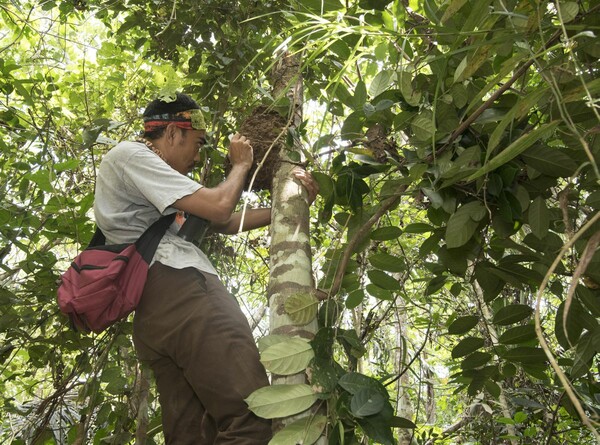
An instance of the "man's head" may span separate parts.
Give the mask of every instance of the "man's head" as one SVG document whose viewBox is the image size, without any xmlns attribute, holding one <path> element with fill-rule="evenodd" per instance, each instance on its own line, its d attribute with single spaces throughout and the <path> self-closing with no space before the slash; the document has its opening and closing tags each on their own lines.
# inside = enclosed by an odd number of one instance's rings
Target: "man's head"
<svg viewBox="0 0 600 445">
<path fill-rule="evenodd" d="M 148 104 L 143 114 L 144 124 L 144 130 L 143 137 L 154 140 L 160 138 L 168 124 L 172 122 L 178 123 L 180 128 L 185 129 L 206 130 L 206 126 L 204 120 L 200 107 L 191 97 L 182 93 L 177 93 L 176 99 L 170 102 L 166 102 L 160 99 L 156 99 Z"/>
<path fill-rule="evenodd" d="M 184 94 L 178 93 L 176 99 L 170 103 L 157 99 L 149 103 L 143 115 L 144 123 L 144 130 L 143 137 L 151 140 L 166 158 L 168 164 L 176 170 L 183 174 L 188 173 L 199 159 L 199 148 L 206 143 L 206 127 L 202 113 L 198 104 L 190 97 Z"/>
</svg>

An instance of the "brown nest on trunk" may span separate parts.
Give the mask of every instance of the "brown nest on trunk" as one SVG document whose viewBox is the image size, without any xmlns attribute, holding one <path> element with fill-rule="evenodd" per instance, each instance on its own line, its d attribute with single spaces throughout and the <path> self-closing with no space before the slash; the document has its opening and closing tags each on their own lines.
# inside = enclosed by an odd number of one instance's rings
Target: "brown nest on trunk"
<svg viewBox="0 0 600 445">
<path fill-rule="evenodd" d="M 248 174 L 245 189 L 247 189 L 253 176 L 257 169 L 258 164 L 262 162 L 261 166 L 252 185 L 252 191 L 271 190 L 273 176 L 278 166 L 279 154 L 281 148 L 285 142 L 285 128 L 287 123 L 286 119 L 274 110 L 269 110 L 266 106 L 262 106 L 255 109 L 251 115 L 245 119 L 238 130 L 240 134 L 248 138 L 253 148 L 254 158 L 254 164 Z M 228 174 L 231 169 L 231 165 L 227 159 L 225 165 L 225 172 Z"/>
</svg>

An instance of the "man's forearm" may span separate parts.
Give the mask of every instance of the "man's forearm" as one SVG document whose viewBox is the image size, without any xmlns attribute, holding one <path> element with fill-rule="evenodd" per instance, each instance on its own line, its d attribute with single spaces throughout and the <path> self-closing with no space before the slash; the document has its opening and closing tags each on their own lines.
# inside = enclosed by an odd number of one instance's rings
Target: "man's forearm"
<svg viewBox="0 0 600 445">
<path fill-rule="evenodd" d="M 242 223 L 241 231 L 246 231 L 266 226 L 270 224 L 271 220 L 271 208 L 261 208 L 259 209 L 248 209 L 244 212 L 237 212 L 232 214 L 230 219 L 226 223 L 218 224 L 213 223 L 211 227 L 214 231 L 226 234 L 234 234 L 240 232 L 240 223 Z"/>
</svg>

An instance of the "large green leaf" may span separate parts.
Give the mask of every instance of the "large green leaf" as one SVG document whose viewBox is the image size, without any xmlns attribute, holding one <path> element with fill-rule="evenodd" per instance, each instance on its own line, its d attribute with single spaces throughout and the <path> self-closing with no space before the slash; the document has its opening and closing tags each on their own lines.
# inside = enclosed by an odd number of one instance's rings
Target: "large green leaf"
<svg viewBox="0 0 600 445">
<path fill-rule="evenodd" d="M 376 268 L 390 272 L 402 272 L 405 268 L 405 263 L 403 259 L 399 257 L 390 254 L 384 253 L 376 253 L 371 255 L 370 255 L 368 259 L 372 266 Z"/>
<path fill-rule="evenodd" d="M 545 200 L 539 196 L 533 200 L 528 210 L 528 221 L 532 231 L 532 233 L 540 239 L 543 239 L 547 233 L 550 225 L 550 215 Z"/>
<path fill-rule="evenodd" d="M 499 342 L 505 344 L 518 344 L 527 343 L 536 338 L 535 329 L 533 325 L 525 325 L 521 326 L 517 326 L 509 329 L 502 334 L 499 338 Z"/>
<path fill-rule="evenodd" d="M 382 396 L 388 397 L 386 389 L 379 381 L 360 373 L 352 372 L 343 375 L 339 380 L 338 384 L 344 389 L 353 395 L 364 389 L 372 389 L 378 391 Z"/>
<path fill-rule="evenodd" d="M 474 315 L 468 316 L 459 317 L 451 323 L 448 329 L 448 333 L 452 335 L 457 335 L 462 334 L 467 332 L 477 325 L 479 321 L 479 317 Z"/>
<path fill-rule="evenodd" d="M 553 148 L 540 144 L 532 147 L 525 151 L 521 156 L 528 166 L 530 166 L 542 173 L 552 177 L 569 177 L 575 172 L 578 166 L 576 162 L 567 154 L 563 152 L 558 148 Z"/>
<path fill-rule="evenodd" d="M 483 204 L 477 201 L 472 201 L 458 208 L 456 212 L 451 215 L 446 228 L 446 242 L 448 248 L 456 248 L 466 244 L 473 235 L 481 219 L 485 217 L 487 211 Z"/>
<path fill-rule="evenodd" d="M 558 125 L 560 123 L 556 121 L 545 124 L 522 136 L 511 144 L 500 153 L 489 161 L 476 172 L 467 178 L 468 182 L 474 180 L 494 170 L 507 163 L 522 153 L 539 140 L 548 137 L 555 129 Z"/>
<path fill-rule="evenodd" d="M 470 370 L 481 367 L 487 364 L 491 360 L 492 356 L 490 353 L 478 351 L 476 351 L 464 358 L 460 365 L 463 370 Z"/>
<path fill-rule="evenodd" d="M 394 291 L 400 290 L 401 286 L 398 280 L 395 278 L 380 270 L 375 269 L 368 272 L 368 276 L 371 282 L 375 285 L 383 289 Z"/>
<path fill-rule="evenodd" d="M 519 100 L 496 127 L 490 136 L 490 137 L 486 154 L 486 161 L 500 143 L 506 129 L 510 124 L 514 124 L 515 120 L 519 120 L 530 111 L 532 107 L 536 105 L 548 92 L 548 88 L 539 87 L 535 90 L 523 98 Z"/>
<path fill-rule="evenodd" d="M 286 299 L 284 306 L 287 313 L 294 324 L 299 325 L 305 325 L 315 319 L 317 312 L 319 302 L 314 295 L 307 293 L 303 293 L 301 294 L 295 294 Z"/>
<path fill-rule="evenodd" d="M 391 82 L 393 75 L 392 71 L 383 70 L 378 73 L 374 78 L 370 85 L 369 90 L 369 95 L 372 97 L 376 97 L 385 91 L 389 86 Z"/>
<path fill-rule="evenodd" d="M 459 342 L 452 350 L 452 358 L 457 358 L 465 356 L 479 349 L 484 346 L 484 339 L 477 337 L 466 337 Z"/>
<path fill-rule="evenodd" d="M 435 133 L 436 129 L 433 115 L 430 111 L 425 111 L 418 115 L 412 120 L 411 124 L 411 128 L 417 140 L 422 141 L 426 141 L 430 140 Z"/>
<path fill-rule="evenodd" d="M 291 375 L 305 370 L 311 360 L 315 355 L 308 341 L 297 337 L 292 337 L 267 348 L 261 353 L 261 361 L 267 370 L 278 375 Z"/>
<path fill-rule="evenodd" d="M 371 232 L 370 239 L 377 241 L 385 241 L 399 238 L 403 232 L 399 227 L 395 226 L 387 226 L 383 227 L 380 227 Z"/>
<path fill-rule="evenodd" d="M 393 445 L 395 442 L 391 429 L 392 423 L 394 422 L 393 415 L 393 409 L 388 400 L 386 400 L 383 408 L 380 413 L 373 415 L 360 418 L 357 419 L 358 423 L 367 435 L 377 444 L 389 445 Z"/>
<path fill-rule="evenodd" d="M 281 430 L 276 433 L 271 440 L 268 445 L 283 445 L 298 444 L 311 445 L 317 441 L 321 435 L 327 424 L 327 417 L 322 415 L 316 415 L 312 416 L 308 416 L 293 422 L 287 425 Z"/>
<path fill-rule="evenodd" d="M 264 387 L 257 390 L 248 396 L 245 400 L 250 410 L 260 417 L 270 419 L 290 416 L 306 410 L 317 400 L 317 396 L 308 384 L 281 384 Z"/>
<path fill-rule="evenodd" d="M 545 363 L 548 360 L 543 350 L 541 348 L 522 346 L 516 347 L 516 348 L 510 349 L 502 354 L 502 357 L 507 360 L 524 364 L 532 365 Z"/>
<path fill-rule="evenodd" d="M 532 314 L 533 310 L 530 306 L 521 304 L 513 304 L 501 308 L 495 313 L 493 319 L 493 323 L 501 326 L 513 324 L 523 320 L 527 318 Z"/>
<path fill-rule="evenodd" d="M 600 328 L 598 327 L 590 332 L 586 332 L 582 337 L 577 346 L 575 357 L 571 373 L 573 377 L 583 376 L 592 366 L 593 359 L 600 351 Z"/>
<path fill-rule="evenodd" d="M 442 15 L 441 22 L 443 23 L 445 22 L 450 18 L 465 5 L 468 1 L 469 0 L 452 0 L 444 12 L 443 17 Z"/>
<path fill-rule="evenodd" d="M 373 415 L 379 413 L 383 408 L 386 400 L 380 392 L 372 388 L 362 388 L 352 396 L 350 407 L 353 414 L 357 417 L 363 417 Z"/>
</svg>

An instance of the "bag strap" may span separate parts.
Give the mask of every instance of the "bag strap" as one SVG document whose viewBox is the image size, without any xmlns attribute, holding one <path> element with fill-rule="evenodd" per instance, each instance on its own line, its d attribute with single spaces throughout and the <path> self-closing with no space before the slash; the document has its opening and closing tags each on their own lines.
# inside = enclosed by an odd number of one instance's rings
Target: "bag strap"
<svg viewBox="0 0 600 445">
<path fill-rule="evenodd" d="M 147 263 L 150 263 L 159 243 L 167 229 L 172 223 L 176 215 L 176 212 L 171 214 L 162 216 L 149 227 L 138 239 L 135 243 L 137 249 Z M 96 230 L 87 248 L 101 246 L 106 244 L 106 239 L 100 228 L 96 226 Z"/>
<path fill-rule="evenodd" d="M 137 250 L 148 264 L 150 263 L 159 244 L 167 229 L 175 219 L 176 213 L 173 213 L 168 215 L 164 215 L 152 224 L 140 237 L 135 243 Z"/>
</svg>

